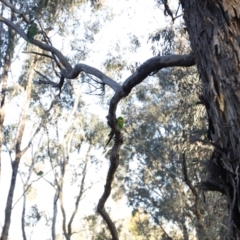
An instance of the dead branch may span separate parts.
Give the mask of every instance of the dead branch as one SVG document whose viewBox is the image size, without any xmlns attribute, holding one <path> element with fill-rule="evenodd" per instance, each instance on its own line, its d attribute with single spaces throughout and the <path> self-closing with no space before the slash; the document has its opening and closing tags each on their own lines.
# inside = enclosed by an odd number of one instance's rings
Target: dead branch
<svg viewBox="0 0 240 240">
<path fill-rule="evenodd" d="M 111 192 L 111 187 L 114 177 L 116 171 L 119 164 L 119 155 L 120 147 L 123 141 L 122 138 L 122 134 L 119 130 L 116 125 L 116 111 L 118 104 L 122 98 L 126 97 L 136 85 L 140 84 L 148 75 L 155 71 L 159 71 L 161 69 L 166 67 L 177 66 L 191 66 L 195 64 L 194 55 L 173 55 L 169 56 L 156 57 L 152 58 L 143 63 L 130 77 L 126 79 L 121 88 L 121 90 L 116 92 L 110 102 L 109 112 L 107 117 L 108 121 L 108 125 L 112 128 L 115 134 L 115 143 L 112 149 L 110 160 L 110 165 L 108 173 L 105 187 L 104 192 L 98 203 L 97 211 L 99 212 L 108 225 L 111 233 L 114 240 L 119 240 L 117 233 L 116 228 L 109 216 L 106 212 L 104 207 L 107 200 Z"/>
</svg>

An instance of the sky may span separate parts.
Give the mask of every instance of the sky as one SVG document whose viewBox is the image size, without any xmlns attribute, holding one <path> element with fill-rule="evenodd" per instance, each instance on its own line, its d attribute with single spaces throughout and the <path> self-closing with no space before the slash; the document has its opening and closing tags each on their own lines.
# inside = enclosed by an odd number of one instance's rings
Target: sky
<svg viewBox="0 0 240 240">
<path fill-rule="evenodd" d="M 143 62 L 152 57 L 152 52 L 149 44 L 147 44 L 149 33 L 166 25 L 165 18 L 162 11 L 156 7 L 154 1 L 137 0 L 127 1 L 107 0 L 106 5 L 112 9 L 115 16 L 113 21 L 104 23 L 102 28 L 95 38 L 95 42 L 89 45 L 90 51 L 87 58 L 84 62 L 101 70 L 102 66 L 102 61 L 110 50 L 115 47 L 117 42 L 121 49 L 125 49 L 126 56 L 124 56 L 129 63 L 136 61 Z M 87 209 L 81 205 L 81 212 L 83 216 L 91 211 L 96 207 L 96 203 L 102 194 L 109 163 L 102 152 L 98 152 L 97 155 L 101 156 L 100 160 L 103 164 L 101 170 L 95 176 L 97 179 L 93 189 L 94 197 L 89 196 L 83 204 L 87 204 Z M 11 167 L 8 154 L 3 153 L 1 194 L 0 203 L 0 224 L 3 225 L 5 203 L 11 176 Z M 51 187 L 42 181 L 38 181 L 32 184 L 37 191 L 33 195 L 33 199 L 38 198 L 39 209 L 42 203 L 46 209 L 46 202 L 50 202 L 48 210 L 50 214 L 52 210 L 52 200 Z M 12 223 L 9 236 L 11 240 L 19 239 L 22 234 L 20 229 L 19 218 L 22 208 L 22 198 L 14 208 L 12 219 Z M 107 200 L 106 207 L 112 207 L 112 215 L 120 218 L 124 218 L 126 214 L 130 215 L 131 209 L 127 208 L 126 198 L 123 198 L 120 203 L 116 203 L 111 199 Z M 129 43 L 129 34 L 137 36 L 141 41 L 142 45 L 137 52 L 128 53 Z M 21 62 L 26 58 L 26 54 L 20 54 L 19 58 L 13 64 L 11 74 L 13 85 L 16 80 L 20 71 L 15 71 L 21 66 Z M 32 239 L 37 240 L 47 239 L 41 229 L 41 221 L 32 234 Z M 52 39 L 55 46 L 61 48 L 64 52 L 69 52 L 67 41 L 62 43 L 56 34 Z M 14 204 L 22 196 L 22 185 L 18 174 L 18 179 L 14 197 Z M 20 109 L 16 106 L 7 107 L 7 121 L 13 120 L 12 112 L 16 113 Z M 100 101 L 96 98 L 83 94 L 84 98 L 94 106 Z M 89 10 L 84 13 L 80 13 L 83 19 L 87 19 L 90 15 Z M 129 76 L 130 72 L 125 71 L 120 81 L 124 81 Z M 106 108 L 99 114 L 101 119 L 105 119 L 107 112 Z M 95 112 L 95 107 L 89 106 L 89 111 Z M 121 106 L 117 112 L 121 115 Z M 19 50 L 23 47 L 21 40 Z M 72 190 L 70 190 L 68 196 L 72 194 Z M 47 171 L 47 166 L 43 171 Z M 35 180 L 38 178 L 35 175 Z M 86 209 L 86 214 L 83 210 Z M 112 53 L 115 54 L 114 49 Z M 93 175 L 95 174 L 93 169 Z"/>
</svg>

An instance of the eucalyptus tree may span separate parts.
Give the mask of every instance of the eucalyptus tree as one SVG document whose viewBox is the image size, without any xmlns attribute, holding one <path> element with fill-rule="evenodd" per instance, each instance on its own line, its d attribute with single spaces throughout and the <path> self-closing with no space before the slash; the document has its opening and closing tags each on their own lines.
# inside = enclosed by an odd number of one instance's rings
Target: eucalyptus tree
<svg viewBox="0 0 240 240">
<path fill-rule="evenodd" d="M 59 81 L 58 83 L 52 81 L 45 76 L 39 83 L 49 84 L 61 90 L 66 79 L 74 79 L 78 77 L 80 73 L 93 75 L 95 78 L 89 80 L 89 84 L 93 83 L 98 85 L 104 89 L 105 85 L 109 87 L 115 92 L 109 104 L 108 123 L 115 133 L 116 139 L 110 155 L 110 165 L 104 192 L 99 201 L 97 209 L 107 223 L 113 239 L 118 239 L 118 235 L 116 227 L 104 208 L 106 202 L 111 192 L 111 188 L 115 173 L 119 164 L 119 154 L 123 139 L 121 131 L 117 128 L 116 117 L 116 111 L 121 100 L 130 94 L 133 89 L 144 81 L 146 77 L 159 71 L 164 68 L 180 66 L 189 67 L 196 64 L 202 84 L 202 95 L 200 96 L 201 104 L 204 105 L 207 111 L 209 128 L 208 133 L 209 140 L 214 148 L 208 165 L 208 169 L 210 173 L 207 181 L 203 182 L 200 186 L 203 190 L 218 191 L 225 195 L 229 206 L 229 237 L 235 239 L 240 239 L 239 206 L 239 173 L 238 175 L 240 154 L 239 147 L 239 94 L 238 90 L 239 66 L 239 7 L 235 1 L 217 0 L 197 1 L 199 0 L 181 0 L 178 5 L 182 8 L 183 14 L 179 13 L 177 6 L 175 13 L 170 7 L 167 0 L 157 1 L 164 6 L 164 11 L 165 15 L 170 17 L 173 22 L 180 18 L 183 15 L 184 22 L 189 36 L 192 54 L 172 54 L 165 56 L 157 56 L 149 59 L 137 67 L 133 73 L 120 84 L 99 70 L 83 63 L 73 63 L 48 41 L 47 37 L 43 33 L 43 41 L 39 39 L 30 40 L 30 43 L 49 53 L 50 54 L 44 57 L 51 58 L 55 65 L 59 71 L 58 75 Z M 13 30 L 26 41 L 28 40 L 23 28 L 8 18 L 1 16 L 0 21 Z M 26 12 L 21 12 L 14 6 L 7 3 L 6 0 L 1 0 L 1 2 L 6 4 L 14 13 L 19 15 L 23 20 L 26 19 Z"/>
<path fill-rule="evenodd" d="M 0 152 L 2 152 L 3 138 L 3 126 L 5 118 L 6 112 L 6 101 L 7 93 L 8 73 L 10 68 L 11 62 L 13 59 L 14 51 L 14 47 L 16 43 L 16 33 L 9 28 L 7 30 L 5 29 L 3 24 L 1 22 L 0 27 L 1 36 L 0 39 L 0 52 L 1 56 L 0 63 L 0 71 L 1 83 L 0 87 L 1 92 L 0 103 Z M 1 7 L 1 15 L 3 15 L 3 11 L 4 13 L 6 7 L 3 4 Z M 0 154 L 0 177 L 1 175 L 1 161 L 2 156 Z M 11 20 L 13 20 L 15 15 L 11 14 Z"/>
<path fill-rule="evenodd" d="M 86 209 L 82 212 L 84 204 L 86 206 L 86 195 L 91 194 L 91 190 L 99 180 L 92 178 L 93 173 L 100 169 L 102 164 L 101 159 L 97 159 L 94 153 L 99 145 L 100 140 L 103 136 L 103 124 L 93 115 L 84 116 L 84 104 L 79 95 L 79 90 L 76 86 L 73 91 L 70 91 L 71 95 L 74 100 L 73 106 L 69 107 L 71 104 L 68 98 L 60 104 L 56 103 L 47 119 L 47 123 L 43 126 L 43 130 L 41 140 L 32 160 L 32 164 L 27 165 L 23 171 L 29 176 L 29 181 L 25 183 L 26 189 L 31 192 L 31 190 L 36 188 L 36 178 L 44 187 L 48 193 L 46 197 L 47 204 L 41 204 L 38 199 L 24 202 L 25 213 L 29 212 L 34 206 L 38 206 L 39 216 L 51 225 L 45 229 L 46 237 L 51 235 L 51 239 L 57 239 L 57 236 L 67 239 L 75 239 L 78 235 L 85 239 L 89 230 L 86 226 L 86 222 L 83 217 L 88 214 Z M 23 236 L 32 231 L 36 231 L 37 226 L 30 226 L 26 224 L 29 218 L 23 216 Z M 88 203 L 89 213 L 92 207 Z M 63 105 L 68 105 L 67 110 Z M 94 134 L 94 132 L 99 132 L 99 134 Z"/>
</svg>

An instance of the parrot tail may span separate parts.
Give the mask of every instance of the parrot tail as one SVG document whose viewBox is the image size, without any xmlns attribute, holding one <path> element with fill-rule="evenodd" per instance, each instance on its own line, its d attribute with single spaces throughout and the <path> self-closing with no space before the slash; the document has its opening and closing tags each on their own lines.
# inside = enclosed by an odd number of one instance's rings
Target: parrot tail
<svg viewBox="0 0 240 240">
<path fill-rule="evenodd" d="M 109 138 L 109 139 L 107 143 L 104 148 L 104 151 L 108 145 L 113 137 L 114 135 L 115 134 L 111 131 L 109 135 L 108 134 Z"/>
</svg>

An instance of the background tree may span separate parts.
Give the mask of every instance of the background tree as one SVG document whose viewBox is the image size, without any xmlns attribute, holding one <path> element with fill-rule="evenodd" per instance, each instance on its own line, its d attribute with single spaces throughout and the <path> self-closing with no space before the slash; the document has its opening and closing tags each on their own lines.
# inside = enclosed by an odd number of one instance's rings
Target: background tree
<svg viewBox="0 0 240 240">
<path fill-rule="evenodd" d="M 120 171 L 117 175 L 121 180 L 125 178 L 125 182 L 121 181 L 123 185 L 118 187 L 123 188 L 127 193 L 130 205 L 137 211 L 142 206 L 150 215 L 155 224 L 159 226 L 174 223 L 178 227 L 175 233 L 168 234 L 174 239 L 188 239 L 196 233 L 200 240 L 207 237 L 211 239 L 217 239 L 220 231 L 225 232 L 226 217 L 224 212 L 213 213 L 221 201 L 220 195 L 204 194 L 196 187 L 197 183 L 206 178 L 205 164 L 207 158 L 211 155 L 212 147 L 207 145 L 206 132 L 206 120 L 203 107 L 197 103 L 198 101 L 197 94 L 190 89 L 194 80 L 195 86 L 199 85 L 195 77 L 186 79 L 178 79 L 180 69 L 174 69 L 159 75 L 159 82 L 151 77 L 151 84 L 143 84 L 137 88 L 133 96 L 138 98 L 137 102 L 133 100 L 129 99 L 129 105 L 126 110 L 125 114 L 129 120 L 128 125 L 128 134 L 125 140 L 124 151 L 126 155 L 122 164 L 128 171 Z M 209 224 L 214 225 L 214 232 L 208 229 Z M 176 78 L 176 82 L 170 79 L 173 74 Z M 222 202 L 222 209 L 226 206 L 226 202 Z M 215 214 L 219 216 L 213 219 L 211 216 Z M 189 118 L 189 113 L 196 117 Z M 204 211 L 210 206 L 210 209 L 207 210 L 208 214 Z"/>
<path fill-rule="evenodd" d="M 3 68 L 3 74 L 1 102 L 1 136 L 4 130 L 4 138 L 0 145 L 4 144 L 12 162 L 12 179 L 10 187 L 6 206 L 5 217 L 1 239 L 7 239 L 10 225 L 12 210 L 16 203 L 13 206 L 13 197 L 16 184 L 17 174 L 19 172 L 24 183 L 23 196 L 22 227 L 23 238 L 27 239 L 27 235 L 25 229 L 26 223 L 25 216 L 27 209 L 27 203 L 26 192 L 30 190 L 29 188 L 35 180 L 31 179 L 32 175 L 37 174 L 43 170 L 34 168 L 35 164 L 39 164 L 34 157 L 39 157 L 31 147 L 33 156 L 27 174 L 25 168 L 19 169 L 20 160 L 24 153 L 26 153 L 33 143 L 34 138 L 39 131 L 46 127 L 46 121 L 52 122 L 51 117 L 59 117 L 59 114 L 53 115 L 52 107 L 58 114 L 59 109 L 56 106 L 56 99 L 53 95 L 54 91 L 51 91 L 46 94 L 46 89 L 33 84 L 33 77 L 36 77 L 35 69 L 42 68 L 46 75 L 51 70 L 47 65 L 52 63 L 42 57 L 47 54 L 43 51 L 39 52 L 39 56 L 29 57 L 23 68 L 22 74 L 19 78 L 19 84 L 13 83 L 8 79 L 8 73 L 12 63 L 17 41 L 15 33 L 8 27 L 9 36 L 2 25 L 2 33 L 3 31 L 1 46 L 2 56 L 6 55 L 5 60 L 1 65 Z M 49 6 L 45 4 L 40 6 L 33 2 L 22 3 L 18 6 L 22 13 L 15 6 L 8 2 L 2 1 L 6 5 L 2 5 L 2 16 L 10 11 L 5 6 L 11 9 L 12 22 L 23 26 L 31 21 L 36 21 L 41 15 L 41 21 L 50 23 L 56 20 L 56 11 L 54 3 Z M 5 111 L 6 99 L 8 100 L 7 104 L 12 105 L 22 97 L 23 103 L 20 107 L 19 121 L 12 123 L 7 123 L 3 126 Z M 63 109 L 72 105 L 73 101 L 70 97 L 74 87 L 69 86 L 64 97 L 65 101 L 59 104 L 67 104 L 60 107 Z M 50 44 L 50 40 L 46 34 L 52 29 L 43 30 L 43 28 L 49 28 L 49 25 L 42 26 L 38 20 L 38 27 L 41 26 L 41 33 L 46 41 Z M 68 233 L 64 234 L 67 236 L 72 234 L 71 229 L 71 225 L 77 210 L 78 205 L 81 195 L 76 203 L 76 208 L 68 225 Z M 97 29 L 96 21 L 93 25 L 89 22 L 85 29 L 90 33 L 92 31 L 96 33 Z M 31 45 L 27 45 L 27 53 L 33 53 L 37 50 Z M 25 11 L 28 15 L 22 15 L 22 22 L 15 18 L 15 14 L 23 14 Z M 81 106 L 78 96 L 74 108 L 74 112 Z M 62 31 L 67 28 L 59 21 L 57 26 L 61 27 Z M 83 50 L 74 58 L 84 57 Z M 43 101 L 43 96 L 50 100 L 50 105 Z M 53 239 L 55 239 L 54 230 L 56 224 L 53 220 Z M 44 145 L 35 150 L 44 149 Z M 23 161 L 23 165 L 28 166 L 27 162 Z M 75 3 L 75 7 L 79 7 L 79 3 Z M 27 135 L 31 138 L 29 140 L 25 139 Z M 28 175 L 27 179 L 24 178 L 25 173 Z M 31 127 L 33 132 L 29 134 Z M 58 182 L 61 188 L 64 186 Z M 89 33 L 87 38 L 92 36 Z M 27 147 L 24 146 L 27 140 Z M 66 7 L 69 11 L 70 6 Z M 99 128 L 101 126 L 98 121 Z M 60 167 L 64 167 L 63 163 Z M 36 223 L 32 224 L 32 228 Z M 82 191 L 85 189 L 82 187 Z"/>
</svg>

